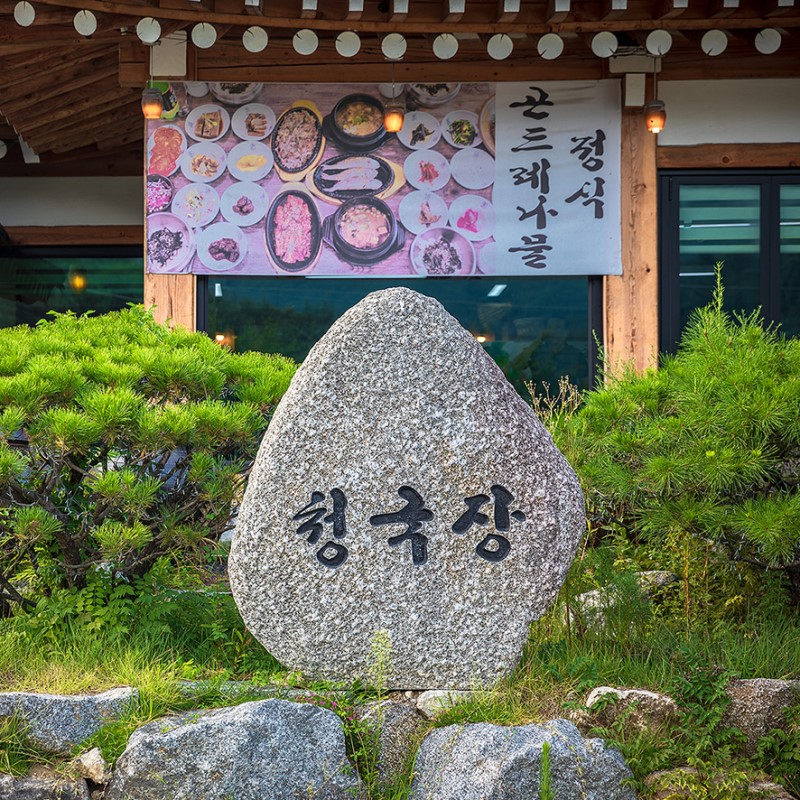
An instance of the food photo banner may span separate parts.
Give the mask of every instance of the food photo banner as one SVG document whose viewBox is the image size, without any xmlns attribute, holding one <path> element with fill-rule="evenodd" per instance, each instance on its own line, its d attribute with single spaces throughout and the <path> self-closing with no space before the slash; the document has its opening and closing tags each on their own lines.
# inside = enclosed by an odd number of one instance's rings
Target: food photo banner
<svg viewBox="0 0 800 800">
<path fill-rule="evenodd" d="M 147 122 L 146 163 L 146 260 L 148 272 L 276 276 L 390 277 L 620 274 L 620 101 L 617 81 L 400 85 L 407 109 L 402 129 L 395 135 L 383 127 L 384 106 L 395 88 L 390 84 L 301 85 L 244 83 L 195 83 L 173 86 L 177 99 L 174 118 Z"/>
</svg>

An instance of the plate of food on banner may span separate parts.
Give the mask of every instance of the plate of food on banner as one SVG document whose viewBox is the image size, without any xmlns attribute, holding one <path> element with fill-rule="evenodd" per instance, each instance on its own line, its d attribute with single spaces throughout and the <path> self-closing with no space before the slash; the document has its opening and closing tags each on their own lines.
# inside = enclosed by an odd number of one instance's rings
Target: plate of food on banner
<svg viewBox="0 0 800 800">
<path fill-rule="evenodd" d="M 441 137 L 441 130 L 438 120 L 431 114 L 421 111 L 414 111 L 406 113 L 401 130 L 397 134 L 398 140 L 406 147 L 412 149 L 428 149 L 434 147 L 439 141 Z"/>
<path fill-rule="evenodd" d="M 458 110 L 448 113 L 443 119 L 441 125 L 443 137 L 447 143 L 456 148 L 478 147 L 482 142 L 478 127 L 479 123 L 478 115 L 473 112 L 464 110 Z"/>
<path fill-rule="evenodd" d="M 411 153 L 405 160 L 403 169 L 406 180 L 416 189 L 428 191 L 437 191 L 443 188 L 448 182 L 450 178 L 450 166 L 446 157 L 435 150 L 419 150 Z"/>
<path fill-rule="evenodd" d="M 190 183 L 180 188 L 176 193 L 172 203 L 172 212 L 183 220 L 191 227 L 202 227 L 211 223 L 218 213 L 220 206 L 220 199 L 216 190 L 207 183 Z"/>
<path fill-rule="evenodd" d="M 472 243 L 460 233 L 449 227 L 431 228 L 414 238 L 410 251 L 411 263 L 419 275 L 436 276 L 471 275 L 475 270 L 476 257 Z"/>
<path fill-rule="evenodd" d="M 463 187 L 472 190 L 478 190 L 486 188 L 493 184 L 495 179 L 495 160 L 489 153 L 480 148 L 466 148 L 457 151 L 450 160 L 450 166 L 453 179 Z"/>
<path fill-rule="evenodd" d="M 420 106 L 434 108 L 445 104 L 449 102 L 459 93 L 461 84 L 457 83 L 412 83 L 407 85 L 407 91 L 410 99 Z"/>
<path fill-rule="evenodd" d="M 486 101 L 482 108 L 479 117 L 479 130 L 485 147 L 493 157 L 496 153 L 496 145 L 495 141 L 496 131 L 496 98 L 493 96 Z"/>
<path fill-rule="evenodd" d="M 148 154 L 147 173 L 154 175 L 171 176 L 177 171 L 180 159 L 186 149 L 187 141 L 184 132 L 175 125 L 162 125 L 155 129 L 148 140 Z"/>
<path fill-rule="evenodd" d="M 228 222 L 241 227 L 253 225 L 261 221 L 267 212 L 269 204 L 269 199 L 266 189 L 258 183 L 252 182 L 239 182 L 231 185 L 224 191 L 220 200 L 220 208 L 222 215 Z"/>
<path fill-rule="evenodd" d="M 323 134 L 346 153 L 366 153 L 375 150 L 391 137 L 384 127 L 384 106 L 379 99 L 367 94 L 351 94 L 340 99 L 333 108 L 332 112 L 323 119 Z"/>
<path fill-rule="evenodd" d="M 181 158 L 180 164 L 182 173 L 187 180 L 194 182 L 209 183 L 221 177 L 225 171 L 226 155 L 222 147 L 214 143 L 197 143 L 187 149 Z"/>
<path fill-rule="evenodd" d="M 209 269 L 216 271 L 227 271 L 238 265 L 244 258 L 248 250 L 247 240 L 243 232 L 239 227 L 228 222 L 218 222 L 197 233 L 197 255 L 203 265 Z"/>
<path fill-rule="evenodd" d="M 394 169 L 387 161 L 376 156 L 367 154 L 359 155 L 346 154 L 327 159 L 314 169 L 307 181 L 311 190 L 327 199 L 343 202 L 352 198 L 378 195 L 390 188 L 395 178 Z"/>
<path fill-rule="evenodd" d="M 265 143 L 257 141 L 251 142 L 242 142 L 234 146 L 227 155 L 228 170 L 233 177 L 241 181 L 257 181 L 266 177 L 272 169 L 274 162 L 272 151 Z"/>
<path fill-rule="evenodd" d="M 449 220 L 450 226 L 471 241 L 479 241 L 489 238 L 494 234 L 495 226 L 495 210 L 489 201 L 477 195 L 466 194 L 460 196 L 453 201 L 449 210 Z"/>
<path fill-rule="evenodd" d="M 398 210 L 400 221 L 407 230 L 414 234 L 420 234 L 433 227 L 440 227 L 446 223 L 448 218 L 448 207 L 445 201 L 436 193 L 423 191 L 412 191 L 401 200 Z"/>
<path fill-rule="evenodd" d="M 239 107 L 233 115 L 231 122 L 231 128 L 238 137 L 245 141 L 260 141 L 267 137 L 272 131 L 275 125 L 276 117 L 274 112 L 269 106 L 259 103 L 249 103 Z"/>
<path fill-rule="evenodd" d="M 263 83 L 223 82 L 209 82 L 208 87 L 212 95 L 218 100 L 228 105 L 234 105 L 238 106 L 255 100 L 260 93 L 263 87 Z"/>
<path fill-rule="evenodd" d="M 228 130 L 230 123 L 230 116 L 227 110 L 221 106 L 213 104 L 204 104 L 193 109 L 186 118 L 184 124 L 187 135 L 196 141 L 202 141 L 213 142 L 219 140 Z"/>
<path fill-rule="evenodd" d="M 270 139 L 271 148 L 277 173 L 282 180 L 289 182 L 299 181 L 318 164 L 322 158 L 326 141 L 322 131 L 322 117 L 316 105 L 310 101 L 298 101 L 283 112 L 278 118 Z"/>
<path fill-rule="evenodd" d="M 185 222 L 172 213 L 161 212 L 150 215 L 147 219 L 147 242 L 146 247 L 148 271 L 156 273 L 182 273 L 189 272 L 189 263 L 194 252 L 194 238 L 192 232 Z"/>
<path fill-rule="evenodd" d="M 301 183 L 289 183 L 272 201 L 265 222 L 265 240 L 269 260 L 279 273 L 296 275 L 309 273 L 318 262 L 322 249 L 322 225 L 320 216 L 313 197 Z"/>
</svg>

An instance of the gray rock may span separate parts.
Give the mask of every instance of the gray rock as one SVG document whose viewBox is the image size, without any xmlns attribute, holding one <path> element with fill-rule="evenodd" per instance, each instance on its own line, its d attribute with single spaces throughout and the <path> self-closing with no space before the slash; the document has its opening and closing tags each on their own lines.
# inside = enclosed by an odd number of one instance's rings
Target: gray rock
<svg viewBox="0 0 800 800">
<path fill-rule="evenodd" d="M 628 732 L 658 732 L 678 721 L 678 707 L 673 699 L 665 695 L 642 689 L 623 689 L 603 686 L 592 689 L 584 703 L 589 712 L 579 711 L 573 720 L 582 731 L 595 727 L 608 727 L 619 721 Z"/>
<path fill-rule="evenodd" d="M 418 712 L 411 706 L 386 700 L 379 703 L 371 703 L 357 710 L 359 718 L 366 728 L 366 734 L 374 736 L 374 742 L 365 742 L 375 747 L 375 774 L 379 784 L 387 784 L 400 775 L 408 763 L 411 753 L 416 750 L 423 731 L 428 727 Z"/>
<path fill-rule="evenodd" d="M 26 777 L 20 778 L 14 778 L 10 775 L 0 774 L 0 800 L 90 800 L 90 794 L 85 780 L 37 778 Z"/>
<path fill-rule="evenodd" d="M 575 725 L 560 718 L 543 725 L 529 725 L 507 728 L 488 724 L 456 725 L 435 730 L 424 739 L 418 753 L 409 800 L 529 800 L 540 796 L 543 744 L 549 743 L 549 769 L 554 796 L 560 800 L 636 800 L 636 792 L 622 783 L 633 776 L 618 752 L 606 748 L 601 740 L 584 740 Z"/>
<path fill-rule="evenodd" d="M 351 800 L 361 786 L 346 756 L 343 725 L 332 711 L 310 705 L 271 699 L 205 712 L 191 712 L 149 723 L 132 734 L 125 751 L 116 763 L 113 779 L 106 794 L 107 800 L 245 800 L 293 800 L 309 797 L 319 800 Z"/>
<path fill-rule="evenodd" d="M 419 695 L 416 702 L 417 709 L 426 719 L 433 719 L 436 715 L 442 711 L 450 708 L 462 701 L 468 700 L 474 696 L 474 692 L 467 690 L 427 690 Z"/>
<path fill-rule="evenodd" d="M 493 683 L 516 666 L 532 620 L 543 614 L 557 593 L 585 528 L 583 500 L 577 478 L 527 403 L 512 388 L 489 356 L 437 301 L 400 287 L 371 294 L 337 321 L 311 351 L 277 409 L 261 445 L 240 511 L 229 564 L 231 587 L 246 624 L 268 651 L 290 668 L 330 680 L 370 679 L 371 641 L 378 630 L 389 632 L 392 662 L 385 685 L 391 689 L 466 688 Z"/>
<path fill-rule="evenodd" d="M 723 720 L 723 725 L 740 728 L 747 738 L 745 749 L 748 754 L 755 753 L 759 740 L 773 729 L 787 729 L 787 722 L 784 713 L 786 709 L 800 701 L 800 681 L 757 678 L 747 680 L 737 679 L 731 680 L 726 690 L 731 699 Z"/>
<path fill-rule="evenodd" d="M 55 753 L 66 755 L 76 746 L 109 722 L 118 719 L 138 696 L 138 690 L 128 687 L 109 690 L 95 695 L 58 695 L 18 692 L 0 693 L 0 718 L 14 716 L 22 720 L 26 727 L 29 740 L 39 748 Z"/>
<path fill-rule="evenodd" d="M 72 762 L 78 773 L 82 777 L 96 784 L 107 784 L 111 779 L 112 775 L 110 767 L 103 757 L 99 748 L 95 747 L 88 751 L 77 756 Z"/>
</svg>

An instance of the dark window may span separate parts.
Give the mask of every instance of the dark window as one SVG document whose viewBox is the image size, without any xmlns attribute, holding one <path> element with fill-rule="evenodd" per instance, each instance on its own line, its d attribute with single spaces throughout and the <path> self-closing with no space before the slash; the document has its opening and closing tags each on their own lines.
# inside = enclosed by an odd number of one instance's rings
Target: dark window
<svg viewBox="0 0 800 800">
<path fill-rule="evenodd" d="M 746 171 L 704 172 L 676 171 L 661 173 L 659 180 L 661 300 L 661 350 L 673 351 L 691 312 L 709 301 L 715 283 L 714 269 L 716 262 L 724 262 L 722 273 L 727 310 L 748 312 L 759 309 L 767 322 L 779 323 L 787 335 L 800 335 L 800 174 L 796 171 Z"/>
<path fill-rule="evenodd" d="M 12 247 L 0 248 L 0 328 L 21 324 L 33 325 L 45 317 L 48 311 L 84 313 L 91 310 L 100 313 L 124 308 L 128 303 L 141 303 L 143 299 L 143 256 L 141 247 L 119 246 L 115 247 Z"/>
<path fill-rule="evenodd" d="M 373 279 L 247 278 L 198 278 L 198 319 L 211 336 L 223 337 L 238 350 L 278 352 L 302 362 L 311 347 L 340 315 L 371 292 L 399 284 L 436 298 L 486 348 L 518 390 L 525 394 L 525 381 L 549 381 L 554 388 L 559 376 L 568 375 L 571 381 L 585 388 L 591 384 L 596 357 L 592 329 L 601 338 L 601 278 L 498 278 L 382 280 Z"/>
</svg>

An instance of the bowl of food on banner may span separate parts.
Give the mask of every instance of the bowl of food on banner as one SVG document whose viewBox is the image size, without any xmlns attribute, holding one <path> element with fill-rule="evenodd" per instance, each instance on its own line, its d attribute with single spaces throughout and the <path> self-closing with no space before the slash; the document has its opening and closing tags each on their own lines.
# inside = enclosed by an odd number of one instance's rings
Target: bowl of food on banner
<svg viewBox="0 0 800 800">
<path fill-rule="evenodd" d="M 323 227 L 323 238 L 346 262 L 362 265 L 374 264 L 388 257 L 402 248 L 405 242 L 405 231 L 398 223 L 392 211 L 385 202 L 375 197 L 363 197 L 350 200 L 340 206 L 335 213 L 324 220 Z"/>
<path fill-rule="evenodd" d="M 379 99 L 367 94 L 352 94 L 339 99 L 330 114 L 323 119 L 323 133 L 346 152 L 368 152 L 382 145 L 390 136 L 384 126 L 384 106 Z"/>
<path fill-rule="evenodd" d="M 290 274 L 305 274 L 311 271 L 319 259 L 322 248 L 322 224 L 314 199 L 301 183 L 289 184 L 272 200 L 265 222 L 265 236 L 267 253 L 270 261 L 279 273 Z"/>
<path fill-rule="evenodd" d="M 430 229 L 417 236 L 412 243 L 410 254 L 412 264 L 416 272 L 421 275 L 441 277 L 442 276 L 461 276 L 474 274 L 476 259 L 472 243 L 460 233 L 450 228 L 441 227 Z"/>
<path fill-rule="evenodd" d="M 171 181 L 165 176 L 157 174 L 147 175 L 146 188 L 146 213 L 149 214 L 164 211 L 169 207 L 173 197 L 174 191 L 174 187 Z"/>
</svg>

